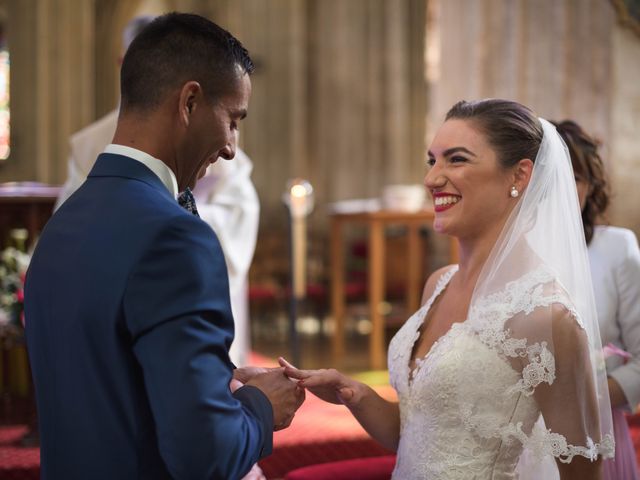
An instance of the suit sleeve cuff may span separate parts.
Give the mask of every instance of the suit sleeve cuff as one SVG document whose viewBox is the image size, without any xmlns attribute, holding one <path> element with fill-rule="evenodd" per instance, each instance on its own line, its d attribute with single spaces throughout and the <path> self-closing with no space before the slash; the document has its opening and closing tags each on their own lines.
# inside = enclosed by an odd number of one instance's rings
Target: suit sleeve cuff
<svg viewBox="0 0 640 480">
<path fill-rule="evenodd" d="M 273 445 L 273 409 L 271 404 L 266 395 L 258 388 L 250 385 L 246 385 L 234 391 L 233 396 L 245 406 L 254 416 L 258 421 L 261 426 L 263 434 L 263 445 L 260 454 L 260 458 L 264 458 L 272 453 Z"/>
</svg>

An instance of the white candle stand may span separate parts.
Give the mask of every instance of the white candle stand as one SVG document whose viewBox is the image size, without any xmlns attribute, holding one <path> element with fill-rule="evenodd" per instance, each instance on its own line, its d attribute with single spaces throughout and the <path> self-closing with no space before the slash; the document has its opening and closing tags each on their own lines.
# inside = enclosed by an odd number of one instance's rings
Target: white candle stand
<svg viewBox="0 0 640 480">
<path fill-rule="evenodd" d="M 303 179 L 295 178 L 287 182 L 287 190 L 283 195 L 283 200 L 289 211 L 290 239 L 290 253 L 291 289 L 289 311 L 289 337 L 291 349 L 291 357 L 294 364 L 300 368 L 300 349 L 297 328 L 298 304 L 304 301 L 306 296 L 307 252 L 307 227 L 306 218 L 313 209 L 314 204 L 313 193 L 313 188 L 309 182 Z"/>
</svg>

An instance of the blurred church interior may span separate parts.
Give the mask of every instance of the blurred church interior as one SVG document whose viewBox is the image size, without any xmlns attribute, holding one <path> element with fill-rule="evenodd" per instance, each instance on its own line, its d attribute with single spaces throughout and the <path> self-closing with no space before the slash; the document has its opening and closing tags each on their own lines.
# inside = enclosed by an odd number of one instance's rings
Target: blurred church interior
<svg viewBox="0 0 640 480">
<path fill-rule="evenodd" d="M 51 214 L 56 188 L 65 181 L 70 135 L 113 109 L 118 103 L 118 55 L 122 47 L 120 32 L 132 16 L 177 10 L 202 14 L 229 30 L 242 41 L 256 62 L 249 114 L 241 129 L 241 146 L 254 163 L 253 180 L 260 199 L 261 212 L 258 242 L 250 273 L 251 338 L 256 358 L 274 359 L 297 348 L 304 368 L 339 366 L 355 374 L 384 376 L 386 342 L 417 304 L 427 274 L 457 257 L 455 246 L 431 230 L 428 216 L 420 216 L 430 205 L 390 207 L 389 186 L 421 185 L 425 174 L 426 148 L 449 107 L 459 100 L 498 97 L 520 101 L 548 119 L 575 119 L 600 140 L 614 195 L 606 220 L 640 234 L 640 2 L 634 0 L 0 0 L 0 248 L 18 244 L 27 249 Z M 282 197 L 291 178 L 305 178 L 313 185 L 314 207 L 306 219 L 305 289 L 295 305 L 295 336 L 291 338 L 292 269 L 289 216 Z M 30 420 L 19 399 L 30 396 L 26 355 L 20 340 L 2 340 L 0 426 Z M 274 462 L 263 467 L 269 478 L 281 478 L 288 468 Z M 372 278 L 371 251 L 378 252 L 381 244 L 385 253 Z M 358 435 L 357 453 L 377 451 Z M 18 187 L 32 188 L 23 196 Z M 397 212 L 386 217 L 376 212 Z"/>
</svg>

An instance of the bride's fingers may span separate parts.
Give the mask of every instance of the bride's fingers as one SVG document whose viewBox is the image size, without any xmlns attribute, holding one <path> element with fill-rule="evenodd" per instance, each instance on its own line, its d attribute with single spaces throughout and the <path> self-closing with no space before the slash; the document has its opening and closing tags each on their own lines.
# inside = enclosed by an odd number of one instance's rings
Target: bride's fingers
<svg viewBox="0 0 640 480">
<path fill-rule="evenodd" d="M 296 377 L 301 380 L 300 384 L 305 387 L 327 387 L 338 388 L 341 386 L 341 382 L 338 379 L 326 374 L 320 373 L 315 374 L 311 373 L 303 377 Z"/>
<path fill-rule="evenodd" d="M 313 376 L 313 373 L 306 370 L 292 370 L 288 368 L 284 368 L 284 374 L 291 379 L 296 380 L 306 380 L 310 377 Z"/>
<path fill-rule="evenodd" d="M 295 366 L 290 363 L 283 357 L 279 357 L 278 360 L 279 364 L 283 367 L 288 367 L 292 369 L 297 369 Z"/>
<path fill-rule="evenodd" d="M 284 373 L 287 377 L 296 379 L 301 380 L 308 378 L 310 375 L 307 371 L 304 371 L 288 367 L 285 367 L 284 372 Z"/>
<path fill-rule="evenodd" d="M 232 378 L 230 382 L 230 388 L 231 392 L 235 392 L 237 389 L 241 388 L 244 384 L 240 381 Z"/>
</svg>

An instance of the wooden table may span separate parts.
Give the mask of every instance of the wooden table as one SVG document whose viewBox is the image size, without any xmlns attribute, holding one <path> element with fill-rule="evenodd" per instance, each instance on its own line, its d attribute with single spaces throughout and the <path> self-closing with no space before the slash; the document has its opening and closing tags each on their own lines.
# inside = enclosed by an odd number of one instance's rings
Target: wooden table
<svg viewBox="0 0 640 480">
<path fill-rule="evenodd" d="M 0 184 L 0 247 L 7 244 L 10 230 L 16 228 L 25 228 L 28 233 L 27 243 L 29 244 L 35 240 L 53 212 L 53 207 L 61 189 L 60 187 L 32 182 L 13 182 Z"/>
<path fill-rule="evenodd" d="M 379 210 L 375 211 L 352 213 L 334 213 L 330 214 L 331 254 L 331 305 L 335 328 L 333 339 L 333 353 L 335 362 L 340 366 L 345 354 L 345 286 L 344 229 L 350 224 L 365 224 L 368 228 L 368 303 L 372 328 L 369 347 L 370 367 L 374 369 L 386 369 L 385 321 L 383 311 L 385 287 L 385 227 L 392 225 L 406 226 L 408 230 L 407 239 L 407 289 L 406 304 L 408 313 L 416 311 L 420 304 L 420 295 L 425 279 L 421 277 L 421 255 L 419 228 L 424 225 L 431 225 L 434 215 L 433 210 L 425 210 L 413 213 L 394 211 Z M 451 256 L 452 263 L 457 262 L 457 242 L 452 239 Z"/>
</svg>

